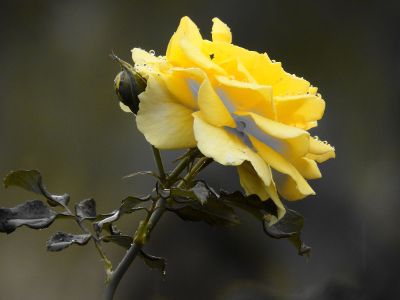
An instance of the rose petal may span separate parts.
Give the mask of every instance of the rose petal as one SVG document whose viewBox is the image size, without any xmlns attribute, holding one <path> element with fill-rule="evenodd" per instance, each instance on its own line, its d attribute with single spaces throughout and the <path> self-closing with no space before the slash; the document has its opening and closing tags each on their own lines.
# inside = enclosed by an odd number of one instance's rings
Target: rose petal
<svg viewBox="0 0 400 300">
<path fill-rule="evenodd" d="M 274 97 L 278 120 L 283 123 L 305 128 L 308 127 L 308 123 L 311 122 L 316 121 L 321 119 L 324 113 L 325 107 L 325 101 L 318 96 L 310 95 L 298 95 L 294 96 L 278 96 Z"/>
<path fill-rule="evenodd" d="M 195 137 L 197 141 L 197 145 L 202 154 L 213 159 L 217 162 L 223 165 L 227 165 L 238 166 L 247 161 L 253 166 L 256 176 L 252 178 L 246 177 L 241 180 L 256 180 L 261 179 L 264 186 L 264 189 L 257 188 L 260 194 L 256 194 L 263 200 L 266 200 L 265 196 L 268 195 L 272 199 L 279 209 L 280 216 L 284 215 L 284 208 L 276 192 L 275 186 L 272 177 L 271 171 L 269 167 L 262 158 L 249 148 L 236 136 L 221 128 L 210 125 L 204 119 L 201 112 L 197 112 L 193 114 L 195 120 L 194 123 L 194 127 Z"/>
<path fill-rule="evenodd" d="M 285 213 L 285 208 L 280 200 L 276 190 L 275 184 L 272 180 L 270 185 L 266 186 L 264 182 L 257 173 L 254 168 L 252 164 L 248 162 L 245 162 L 237 167 L 241 186 L 242 186 L 247 196 L 248 195 L 256 194 L 262 200 L 270 198 L 274 201 L 278 209 L 278 219 L 282 218 Z M 271 172 L 270 168 L 266 165 L 268 168 L 269 172 Z"/>
<path fill-rule="evenodd" d="M 307 154 L 307 157 L 318 162 L 319 163 L 321 163 L 331 158 L 335 158 L 336 156 L 334 147 L 333 147 L 327 143 L 316 139 L 312 137 L 310 137 L 310 143 L 309 154 Z"/>
<path fill-rule="evenodd" d="M 158 76 L 150 75 L 145 92 L 139 95 L 140 101 L 139 111 L 136 118 L 138 129 L 142 132 L 149 143 L 160 149 L 175 149 L 196 147 L 196 142 L 193 133 L 193 122 L 192 111 L 175 101 L 173 97 L 168 91 L 165 85 Z"/>
<path fill-rule="evenodd" d="M 315 195 L 315 193 L 308 183 L 294 166 L 282 156 L 278 153 L 268 146 L 262 143 L 253 137 L 249 137 L 251 141 L 257 150 L 259 155 L 265 160 L 265 162 L 278 172 L 285 174 L 291 177 L 295 184 L 295 188 L 298 193 L 296 198 L 292 198 L 287 200 L 298 200 L 303 198 L 309 195 Z M 278 192 L 284 195 L 285 191 L 279 188 L 278 184 Z M 280 182 L 276 179 L 277 184 Z"/>
<path fill-rule="evenodd" d="M 310 87 L 310 83 L 306 80 L 302 78 L 300 78 L 292 74 L 285 72 L 284 73 L 281 79 L 275 83 L 274 82 L 273 91 L 274 96 L 294 95 L 303 94 L 307 94 L 308 91 Z"/>
<path fill-rule="evenodd" d="M 188 108 L 194 110 L 198 110 L 198 90 L 206 75 L 201 69 L 197 68 L 171 68 L 167 73 L 161 74 L 164 81 L 168 89 L 175 99 Z"/>
<path fill-rule="evenodd" d="M 211 42 L 204 39 L 203 48 L 209 55 L 213 54 L 214 62 L 224 67 L 225 62 L 238 60 L 251 76 L 254 81 L 262 85 L 272 85 L 284 78 L 285 74 L 280 62 L 272 62 L 266 53 L 261 54 L 257 52 L 248 50 L 241 47 L 223 42 Z M 228 72 L 229 75 L 237 76 L 237 74 Z"/>
<path fill-rule="evenodd" d="M 178 67 L 198 67 L 209 72 L 214 72 L 222 74 L 226 74 L 224 70 L 213 62 L 208 55 L 202 52 L 202 47 L 203 40 L 198 28 L 188 17 L 183 17 L 177 30 L 172 37 L 167 48 L 166 59 L 171 64 Z"/>
<path fill-rule="evenodd" d="M 269 86 L 252 83 L 243 82 L 235 80 L 222 76 L 216 76 L 216 79 L 219 84 L 216 90 L 221 99 L 230 112 L 239 111 L 247 111 L 254 112 L 267 117 L 274 119 L 275 115 L 272 98 L 272 88 Z"/>
<path fill-rule="evenodd" d="M 232 35 L 229 27 L 219 19 L 217 18 L 213 18 L 212 21 L 213 21 L 212 34 L 212 40 L 215 41 L 230 43 L 232 42 Z"/>
<path fill-rule="evenodd" d="M 200 87 L 198 97 L 198 104 L 203 115 L 206 121 L 211 124 L 218 127 L 224 126 L 235 127 L 235 122 L 227 109 L 224 104 L 214 90 L 209 80 L 206 78 Z"/>
<path fill-rule="evenodd" d="M 131 49 L 132 59 L 135 64 L 135 70 L 142 76 L 146 78 L 152 73 L 159 73 L 160 71 L 160 67 L 166 62 L 160 57 L 158 57 L 142 49 L 138 48 Z"/>
<path fill-rule="evenodd" d="M 245 124 L 245 132 L 253 136 L 263 143 L 267 145 L 288 159 L 294 159 L 302 157 L 308 153 L 309 145 L 309 133 L 303 130 L 277 122 L 253 113 L 243 112 L 236 112 L 238 116 L 236 120 Z"/>
<path fill-rule="evenodd" d="M 320 172 L 319 168 L 316 162 L 313 160 L 306 157 L 302 157 L 291 162 L 293 165 L 305 179 L 314 179 L 321 178 L 322 176 Z"/>
</svg>

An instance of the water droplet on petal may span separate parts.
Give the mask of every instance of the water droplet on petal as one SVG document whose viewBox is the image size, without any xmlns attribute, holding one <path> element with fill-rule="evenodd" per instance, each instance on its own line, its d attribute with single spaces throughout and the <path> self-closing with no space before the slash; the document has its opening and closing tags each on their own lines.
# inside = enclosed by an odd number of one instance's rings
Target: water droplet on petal
<svg viewBox="0 0 400 300">
<path fill-rule="evenodd" d="M 154 50 L 150 50 L 149 52 L 151 55 L 155 55 L 155 51 Z"/>
</svg>

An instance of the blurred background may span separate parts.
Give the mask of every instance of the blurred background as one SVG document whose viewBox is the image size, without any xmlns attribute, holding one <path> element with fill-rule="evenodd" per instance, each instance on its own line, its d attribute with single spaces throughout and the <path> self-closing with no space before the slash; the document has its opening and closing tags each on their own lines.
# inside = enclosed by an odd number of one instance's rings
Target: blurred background
<svg viewBox="0 0 400 300">
<path fill-rule="evenodd" d="M 121 283 L 116 299 L 169 300 L 191 299 L 242 300 L 277 299 L 400 299 L 400 289 L 399 178 L 399 134 L 395 128 L 399 118 L 400 88 L 400 1 L 239 1 L 235 0 L 213 1 L 9 1 L 1 0 L 0 5 L 0 176 L 16 169 L 41 169 L 51 193 L 71 193 L 73 202 L 94 196 L 101 212 L 111 211 L 126 195 L 144 195 L 154 184 L 151 178 L 121 179 L 127 173 L 154 168 L 150 148 L 136 128 L 133 116 L 120 111 L 113 88 L 113 78 L 120 68 L 107 57 L 113 51 L 126 60 L 130 60 L 130 48 L 139 47 L 164 55 L 169 39 L 183 15 L 188 15 L 198 24 L 204 37 L 210 38 L 211 20 L 216 15 L 230 26 L 235 44 L 258 51 L 266 51 L 273 60 L 282 61 L 286 70 L 304 77 L 318 87 L 327 103 L 326 116 L 312 133 L 336 146 L 337 158 L 321 165 L 323 179 L 311 182 L 318 195 L 289 205 L 306 216 L 303 238 L 313 248 L 311 258 L 300 257 L 288 242 L 267 238 L 258 223 L 246 217 L 242 225 L 232 229 L 214 229 L 205 224 L 183 222 L 174 215 L 164 216 L 154 233 L 148 248 L 151 253 L 168 259 L 167 279 L 163 281 L 156 271 L 150 271 L 139 260 L 134 263 Z M 47 230 L 37 231 L 21 228 L 11 235 L 0 235 L 0 298 L 9 300 L 42 299 L 101 299 L 104 276 L 102 264 L 93 246 L 72 247 L 60 253 L 49 253 L 44 249 L 47 237 L 58 230 L 79 231 L 76 225 L 61 221 Z M 235 170 L 215 165 L 203 174 L 212 186 L 234 191 L 239 185 Z M 0 207 L 10 207 L 37 196 L 17 189 L 0 189 Z M 121 223 L 122 229 L 131 234 L 142 215 L 126 217 Z M 125 251 L 111 245 L 105 249 L 116 263 Z M 177 152 L 163 152 L 170 162 Z"/>
</svg>

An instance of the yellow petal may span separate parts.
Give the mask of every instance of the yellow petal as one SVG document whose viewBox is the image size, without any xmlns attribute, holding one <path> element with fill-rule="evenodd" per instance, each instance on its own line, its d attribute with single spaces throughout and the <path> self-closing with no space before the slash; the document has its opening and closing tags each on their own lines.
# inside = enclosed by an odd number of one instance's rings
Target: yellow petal
<svg viewBox="0 0 400 300">
<path fill-rule="evenodd" d="M 310 142 L 309 153 L 307 157 L 318 162 L 319 163 L 321 163 L 331 158 L 335 158 L 335 151 L 334 147 L 333 147 L 326 142 L 321 141 L 316 139 L 317 138 L 310 137 Z"/>
<path fill-rule="evenodd" d="M 272 97 L 272 88 L 269 86 L 252 83 L 243 82 L 231 79 L 224 76 L 216 76 L 215 78 L 219 84 L 216 88 L 217 93 L 223 101 L 230 112 L 241 111 L 247 111 L 256 113 L 273 119 L 275 118 L 275 114 Z"/>
<path fill-rule="evenodd" d="M 202 44 L 203 40 L 198 28 L 188 17 L 183 17 L 177 30 L 172 37 L 168 46 L 166 56 L 167 62 L 177 67 L 198 67 L 206 71 L 219 73 L 225 75 L 225 71 L 220 67 L 214 63 L 208 55 L 202 52 Z"/>
<path fill-rule="evenodd" d="M 287 200 L 289 201 L 293 201 L 300 200 L 304 198 L 309 195 L 315 195 L 315 193 L 305 194 L 298 190 L 298 183 L 291 177 L 287 175 L 281 174 L 279 175 L 281 176 L 274 176 L 278 190 L 282 197 Z"/>
<path fill-rule="evenodd" d="M 158 57 L 142 49 L 138 48 L 135 48 L 131 50 L 132 54 L 132 59 L 135 64 L 135 70 L 142 76 L 146 78 L 147 78 L 150 73 L 158 73 L 160 70 L 160 66 L 166 63 L 164 59 L 160 57 Z"/>
<path fill-rule="evenodd" d="M 213 62 L 225 70 L 227 74 L 229 74 L 233 78 L 240 81 L 256 83 L 256 81 L 251 74 L 237 56 L 230 55 L 226 56 L 222 53 L 213 50 L 213 48 L 209 48 L 208 45 L 209 41 L 204 41 L 203 50 L 211 58 Z"/>
<path fill-rule="evenodd" d="M 310 87 L 310 83 L 306 80 L 302 78 L 300 78 L 292 74 L 285 72 L 284 73 L 284 74 L 280 80 L 273 84 L 273 92 L 274 96 L 295 95 L 302 94 L 306 94 L 308 91 Z"/>
<path fill-rule="evenodd" d="M 229 27 L 219 19 L 217 18 L 213 18 L 212 21 L 213 21 L 212 34 L 212 40 L 215 41 L 230 43 L 232 42 L 232 35 Z"/>
<path fill-rule="evenodd" d="M 255 113 L 243 112 L 237 112 L 236 121 L 242 122 L 245 126 L 244 131 L 253 136 L 263 143 L 267 145 L 283 156 L 291 160 L 302 157 L 308 153 L 309 145 L 309 133 L 301 129 L 283 124 L 263 117 Z"/>
<path fill-rule="evenodd" d="M 313 95 L 317 95 L 318 88 L 316 87 L 310 86 L 308 92 L 309 94 Z"/>
<path fill-rule="evenodd" d="M 262 199 L 268 199 L 269 195 L 266 190 L 266 188 L 262 180 L 257 174 L 252 166 L 249 162 L 245 162 L 237 167 L 241 186 L 242 186 L 245 191 L 246 195 L 250 195 L 254 194 L 257 195 Z"/>
<path fill-rule="evenodd" d="M 313 122 L 321 119 L 324 113 L 325 107 L 325 101 L 318 96 L 310 95 L 298 95 L 294 96 L 278 96 L 274 97 L 274 101 L 276 106 L 277 116 L 278 120 L 283 123 L 293 125 L 304 124 L 303 127 L 307 127 L 308 122 Z"/>
<path fill-rule="evenodd" d="M 209 80 L 206 78 L 200 87 L 198 97 L 198 104 L 201 111 L 206 121 L 213 125 L 218 127 L 225 126 L 234 127 L 236 126 L 234 121 L 224 104 L 214 90 Z"/>
<path fill-rule="evenodd" d="M 262 85 L 272 85 L 285 77 L 285 73 L 280 63 L 271 61 L 266 53 L 261 54 L 257 52 L 248 50 L 228 43 L 216 41 L 212 42 L 204 40 L 202 46 L 205 52 L 214 57 L 213 61 L 217 64 L 223 66 L 226 62 L 238 60 L 244 67 L 256 82 Z M 228 72 L 229 75 L 237 76 L 237 74 Z"/>
<path fill-rule="evenodd" d="M 206 75 L 201 69 L 197 68 L 171 68 L 166 72 L 161 75 L 168 89 L 173 96 L 182 104 L 188 108 L 194 110 L 198 110 L 198 106 L 197 101 L 199 88 Z"/>
<path fill-rule="evenodd" d="M 193 133 L 193 122 L 192 111 L 174 100 L 173 96 L 169 93 L 164 83 L 158 76 L 150 75 L 145 92 L 139 95 L 140 103 L 139 110 L 136 118 L 138 129 L 142 132 L 149 143 L 160 149 L 175 149 L 196 147 L 196 142 Z"/>
<path fill-rule="evenodd" d="M 309 130 L 310 129 L 318 126 L 318 122 L 317 121 L 311 121 L 313 122 L 298 123 L 294 125 L 297 127 L 305 130 Z"/>
<path fill-rule="evenodd" d="M 189 17 L 186 16 L 181 19 L 179 26 L 177 30 L 173 35 L 169 43 L 166 54 L 167 61 L 176 66 L 186 66 L 191 65 L 181 47 L 179 42 L 183 39 L 187 39 L 195 47 L 200 47 L 202 41 L 202 37 L 197 26 L 193 22 Z"/>
<path fill-rule="evenodd" d="M 206 122 L 202 112 L 193 113 L 194 119 L 194 133 L 198 148 L 205 156 L 213 158 L 217 162 L 223 165 L 227 165 L 236 166 L 241 164 L 248 159 L 250 155 L 254 156 L 256 154 L 250 149 L 236 136 L 228 132 L 222 128 L 216 127 Z"/>
<path fill-rule="evenodd" d="M 276 190 L 275 183 L 271 180 L 270 186 L 266 186 L 264 182 L 259 175 L 255 170 L 252 164 L 248 162 L 245 162 L 237 167 L 241 186 L 242 186 L 245 191 L 246 195 L 250 195 L 254 194 L 258 196 L 262 200 L 270 198 L 274 201 L 278 209 L 278 219 L 282 218 L 285 213 L 285 208 L 280 200 Z M 268 166 L 267 167 L 270 174 L 271 172 Z"/>
<path fill-rule="evenodd" d="M 132 113 L 132 112 L 129 107 L 125 105 L 121 102 L 119 102 L 119 103 L 121 110 L 127 113 Z"/>
<path fill-rule="evenodd" d="M 317 163 L 313 160 L 306 157 L 303 157 L 292 161 L 293 166 L 297 169 L 302 176 L 307 179 L 314 179 L 321 178 L 322 176 L 318 167 Z"/>
<path fill-rule="evenodd" d="M 132 59 L 135 64 L 143 65 L 144 64 L 157 64 L 161 62 L 162 60 L 162 58 L 156 56 L 142 49 L 138 48 L 131 49 Z"/>
<path fill-rule="evenodd" d="M 202 52 L 201 48 L 192 44 L 191 42 L 186 39 L 182 39 L 179 43 L 183 54 L 184 54 L 188 61 L 187 63 L 182 65 L 184 67 L 198 67 L 212 74 L 221 74 L 225 75 L 226 71 L 218 65 L 213 62 L 210 56 Z"/>
<path fill-rule="evenodd" d="M 262 143 L 253 137 L 249 137 L 251 141 L 257 150 L 259 155 L 265 160 L 265 162 L 278 172 L 285 174 L 291 177 L 295 184 L 295 189 L 298 193 L 295 199 L 292 198 L 287 200 L 296 200 L 301 199 L 309 195 L 314 195 L 315 193 L 308 183 L 294 166 L 282 156 L 278 153 L 268 146 Z M 283 195 L 286 191 L 279 189 L 278 185 L 278 192 Z M 276 179 L 277 184 L 280 183 Z"/>
<path fill-rule="evenodd" d="M 275 186 L 272 180 L 271 170 L 261 157 L 249 148 L 236 136 L 228 132 L 222 128 L 216 127 L 209 124 L 204 120 L 204 117 L 201 112 L 193 113 L 194 119 L 194 131 L 197 142 L 198 149 L 206 156 L 212 158 L 217 162 L 223 165 L 227 165 L 238 166 L 247 161 L 252 165 L 257 175 L 257 177 L 252 178 L 256 180 L 260 178 L 265 187 L 265 192 L 263 192 L 258 195 L 262 200 L 266 200 L 265 195 L 267 194 L 272 199 L 279 209 L 279 216 L 284 215 L 284 208 L 276 192 Z M 246 178 L 246 182 L 252 179 Z"/>
</svg>

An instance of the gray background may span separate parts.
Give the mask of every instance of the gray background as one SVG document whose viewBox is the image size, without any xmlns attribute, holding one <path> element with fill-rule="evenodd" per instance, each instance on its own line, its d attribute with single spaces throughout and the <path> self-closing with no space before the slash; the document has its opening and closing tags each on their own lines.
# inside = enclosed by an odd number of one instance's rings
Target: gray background
<svg viewBox="0 0 400 300">
<path fill-rule="evenodd" d="M 317 86 L 327 102 L 326 115 L 314 133 L 337 147 L 337 158 L 322 164 L 323 179 L 311 182 L 318 195 L 289 205 L 307 217 L 303 237 L 313 248 L 311 260 L 299 257 L 288 242 L 268 239 L 256 222 L 245 217 L 244 225 L 233 229 L 214 229 L 204 224 L 184 222 L 172 215 L 165 216 L 155 231 L 148 249 L 168 259 L 168 277 L 164 282 L 157 272 L 146 269 L 140 261 L 135 262 L 122 283 L 116 299 L 221 299 L 240 300 L 275 299 L 398 299 L 400 291 L 399 268 L 399 177 L 398 173 L 399 135 L 395 129 L 399 114 L 400 42 L 400 7 L 397 1 L 172 1 L 4 1 L 0 1 L 0 174 L 5 175 L 12 169 L 41 169 L 51 191 L 55 193 L 69 192 L 75 201 L 94 196 L 103 212 L 113 209 L 126 196 L 146 193 L 154 183 L 148 177 L 122 182 L 121 176 L 134 171 L 153 168 L 151 151 L 136 127 L 133 117 L 120 111 L 113 90 L 113 80 L 118 68 L 107 56 L 113 50 L 123 58 L 129 59 L 131 47 L 141 47 L 162 54 L 182 15 L 188 15 L 198 24 L 204 36 L 210 38 L 211 18 L 217 15 L 231 27 L 235 43 L 247 48 L 267 52 L 290 72 L 303 76 Z M 14 300 L 31 299 L 100 299 L 103 283 L 102 265 L 93 247 L 72 247 L 63 253 L 46 253 L 45 246 L 46 237 L 59 229 L 79 233 L 77 226 L 61 221 L 47 230 L 33 231 L 24 228 L 9 236 L 0 235 L 0 299 Z M 234 191 L 239 186 L 234 169 L 214 166 L 203 174 L 212 185 Z M 16 189 L 0 190 L 0 206 L 11 206 L 36 196 Z M 130 233 L 141 216 L 126 217 L 120 226 Z M 115 262 L 120 258 L 124 251 L 113 246 L 106 249 Z M 163 153 L 170 160 L 178 153 Z"/>
</svg>

